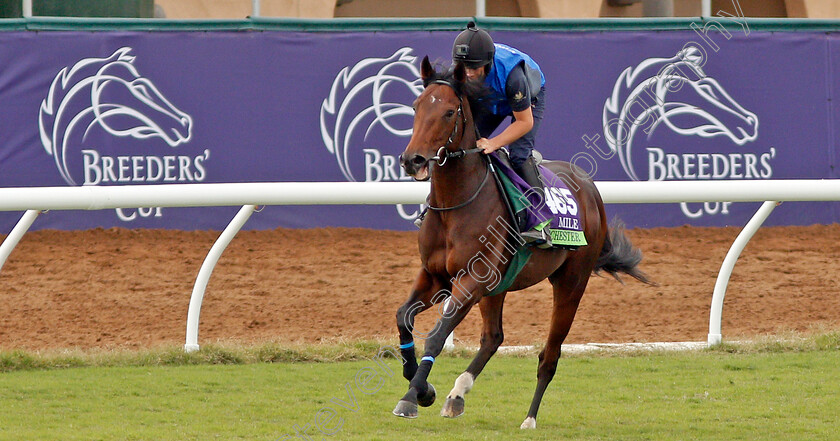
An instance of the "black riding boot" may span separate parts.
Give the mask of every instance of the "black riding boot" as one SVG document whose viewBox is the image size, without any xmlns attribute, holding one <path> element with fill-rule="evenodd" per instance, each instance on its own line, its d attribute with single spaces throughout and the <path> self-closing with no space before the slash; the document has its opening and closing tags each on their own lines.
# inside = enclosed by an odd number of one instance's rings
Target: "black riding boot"
<svg viewBox="0 0 840 441">
<path fill-rule="evenodd" d="M 528 184 L 531 188 L 530 192 L 537 194 L 544 203 L 545 200 L 544 187 L 538 168 L 532 155 L 519 168 L 515 170 Z M 547 227 L 541 231 L 531 230 L 524 231 L 525 226 L 523 219 L 516 219 L 519 223 L 520 233 L 524 240 L 529 243 L 533 242 L 541 247 L 551 247 L 551 241 Z"/>
</svg>

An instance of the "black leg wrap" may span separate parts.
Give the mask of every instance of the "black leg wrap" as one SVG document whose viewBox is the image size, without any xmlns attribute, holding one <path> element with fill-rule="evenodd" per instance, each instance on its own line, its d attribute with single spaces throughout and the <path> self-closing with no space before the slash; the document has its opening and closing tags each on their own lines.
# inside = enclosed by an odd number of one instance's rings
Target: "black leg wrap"
<svg viewBox="0 0 840 441">
<path fill-rule="evenodd" d="M 419 395 L 425 395 L 427 390 L 427 379 L 432 367 L 432 362 L 428 360 L 425 360 L 420 363 L 416 373 L 414 377 L 410 383 L 410 388 L 416 389 Z"/>
<path fill-rule="evenodd" d="M 414 347 L 405 349 L 401 349 L 401 354 L 404 361 L 405 359 L 405 363 L 403 366 L 403 375 L 407 380 L 411 381 L 414 377 L 417 371 L 418 365 L 416 359 L 415 351 Z"/>
</svg>

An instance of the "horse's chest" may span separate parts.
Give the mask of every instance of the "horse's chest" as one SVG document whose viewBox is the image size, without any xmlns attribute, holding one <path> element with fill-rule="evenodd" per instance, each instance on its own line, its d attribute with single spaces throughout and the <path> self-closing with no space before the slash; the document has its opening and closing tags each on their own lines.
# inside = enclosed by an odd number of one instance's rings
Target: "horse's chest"
<svg viewBox="0 0 840 441">
<path fill-rule="evenodd" d="M 471 257 L 480 253 L 474 252 L 457 247 L 448 246 L 434 249 L 429 252 L 424 260 L 425 269 L 432 274 L 452 276 L 462 269 L 466 268 Z"/>
<path fill-rule="evenodd" d="M 427 231 L 421 231 L 420 240 L 420 253 L 424 268 L 431 274 L 443 275 L 454 274 L 466 266 L 471 257 L 476 255 L 480 250 L 471 245 L 481 245 L 481 240 L 470 232 L 459 229 L 449 230 L 446 235 L 440 234 L 444 227 L 434 228 Z"/>
<path fill-rule="evenodd" d="M 422 253 L 422 258 L 425 269 L 432 274 L 441 274 L 446 272 L 446 257 L 447 255 L 445 247 L 438 247 L 436 248 L 427 250 Z"/>
</svg>

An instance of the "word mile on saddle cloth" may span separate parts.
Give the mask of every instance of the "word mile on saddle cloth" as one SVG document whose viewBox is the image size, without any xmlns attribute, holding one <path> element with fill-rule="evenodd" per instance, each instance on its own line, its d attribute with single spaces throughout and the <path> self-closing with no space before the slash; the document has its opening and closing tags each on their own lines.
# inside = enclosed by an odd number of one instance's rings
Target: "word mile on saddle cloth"
<svg viewBox="0 0 840 441">
<path fill-rule="evenodd" d="M 513 215 L 521 232 L 532 230 L 547 231 L 552 243 L 538 245 L 542 247 L 560 247 L 570 249 L 576 249 L 587 244 L 578 213 L 578 205 L 572 193 L 561 179 L 544 166 L 538 166 L 543 184 L 542 191 L 534 191 L 511 167 L 505 152 L 501 150 L 489 155 L 497 173 L 494 173 L 500 181 Z"/>
</svg>

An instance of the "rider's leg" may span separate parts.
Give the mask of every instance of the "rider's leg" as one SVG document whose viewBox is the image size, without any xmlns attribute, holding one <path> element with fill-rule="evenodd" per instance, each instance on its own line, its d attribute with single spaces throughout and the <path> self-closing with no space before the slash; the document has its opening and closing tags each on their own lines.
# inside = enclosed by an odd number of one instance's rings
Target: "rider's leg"
<svg viewBox="0 0 840 441">
<path fill-rule="evenodd" d="M 533 157 L 529 155 L 519 166 L 514 169 L 531 188 L 527 191 L 532 199 L 535 194 L 539 201 L 538 206 L 543 205 L 545 200 L 543 181 L 539 173 L 537 165 Z M 534 242 L 539 245 L 548 244 L 549 247 L 551 242 L 547 227 L 540 231 L 529 229 L 521 220 L 517 219 L 520 230 L 520 234 L 526 242 Z M 522 210 L 521 214 L 527 216 L 528 210 Z"/>
<path fill-rule="evenodd" d="M 528 156 L 521 164 L 514 169 L 531 188 L 528 193 L 537 195 L 539 197 L 540 205 L 544 205 L 544 184 L 535 160 L 532 156 Z"/>
<path fill-rule="evenodd" d="M 534 124 L 531 130 L 510 145 L 510 157 L 513 168 L 531 188 L 529 192 L 538 196 L 540 201 L 544 204 L 544 186 L 536 163 L 532 155 L 538 130 L 542 120 L 545 106 L 544 99 L 545 92 L 542 88 L 532 106 Z M 530 242 L 550 243 L 550 239 L 546 230 L 542 232 L 534 231 L 522 231 L 522 225 L 520 224 L 523 238 Z"/>
<path fill-rule="evenodd" d="M 543 184 L 539 177 L 537 165 L 533 160 L 532 152 L 535 147 L 537 134 L 539 130 L 543 117 L 545 106 L 544 98 L 546 89 L 542 88 L 535 98 L 531 107 L 533 119 L 533 125 L 530 131 L 509 145 L 511 166 L 535 191 L 542 195 Z"/>
</svg>

